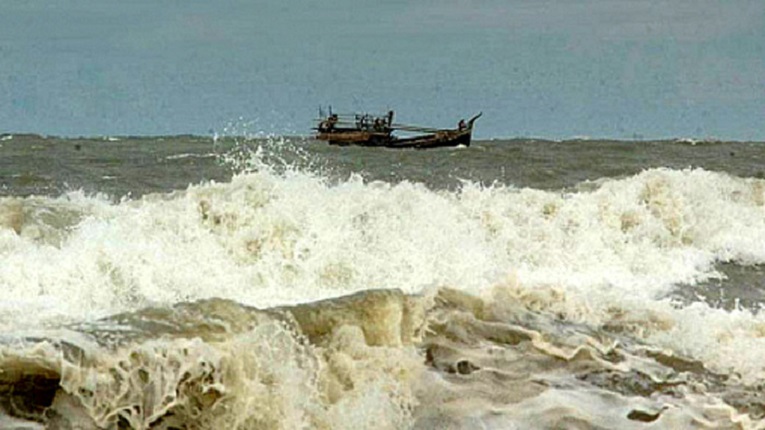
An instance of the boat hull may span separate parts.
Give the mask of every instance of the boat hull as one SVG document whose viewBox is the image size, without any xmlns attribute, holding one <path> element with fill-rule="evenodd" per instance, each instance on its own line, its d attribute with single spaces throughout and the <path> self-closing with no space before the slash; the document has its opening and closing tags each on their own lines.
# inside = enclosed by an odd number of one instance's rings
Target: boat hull
<svg viewBox="0 0 765 430">
<path fill-rule="evenodd" d="M 421 136 L 403 139 L 394 139 L 385 146 L 393 148 L 407 148 L 422 149 L 443 147 L 466 146 L 470 146 L 472 135 L 472 129 L 439 132 L 431 135 Z"/>
<path fill-rule="evenodd" d="M 442 147 L 469 146 L 471 142 L 472 130 L 468 129 L 464 130 L 448 130 L 432 134 L 407 138 L 399 138 L 381 133 L 373 133 L 360 131 L 338 132 L 327 132 L 318 134 L 317 139 L 326 141 L 332 145 L 346 146 L 350 145 L 395 148 L 403 149 L 408 148 L 421 149 Z"/>
<path fill-rule="evenodd" d="M 385 144 L 393 139 L 389 133 L 360 131 L 354 130 L 348 131 L 338 130 L 340 131 L 322 132 L 318 133 L 316 137 L 317 139 L 326 141 L 330 144 L 344 146 L 350 145 L 369 146 L 385 146 Z"/>
</svg>

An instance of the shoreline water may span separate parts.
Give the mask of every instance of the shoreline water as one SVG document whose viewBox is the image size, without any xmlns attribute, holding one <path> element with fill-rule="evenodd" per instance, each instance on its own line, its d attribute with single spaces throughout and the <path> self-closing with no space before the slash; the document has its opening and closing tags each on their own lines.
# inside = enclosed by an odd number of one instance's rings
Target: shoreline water
<svg viewBox="0 0 765 430">
<path fill-rule="evenodd" d="M 765 229 L 765 180 L 759 177 L 764 154 L 758 144 L 688 145 L 597 143 L 479 142 L 468 150 L 399 151 L 307 145 L 279 138 L 237 140 L 216 152 L 205 139 L 85 141 L 79 150 L 59 139 L 0 146 L 0 288 L 7 296 L 0 306 L 0 406 L 21 428 L 79 422 L 92 428 L 183 427 L 193 422 L 204 428 L 514 428 L 598 427 L 603 428 L 760 428 L 765 420 L 760 388 L 765 381 L 765 316 L 762 312 Z"/>
</svg>

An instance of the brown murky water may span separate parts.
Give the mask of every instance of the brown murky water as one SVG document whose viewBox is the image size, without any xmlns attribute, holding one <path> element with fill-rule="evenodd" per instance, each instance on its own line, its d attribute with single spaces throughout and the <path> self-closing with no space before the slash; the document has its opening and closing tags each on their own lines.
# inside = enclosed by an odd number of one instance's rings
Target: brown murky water
<svg viewBox="0 0 765 430">
<path fill-rule="evenodd" d="M 11 428 L 519 428 L 760 428 L 764 421 L 765 319 L 761 314 L 765 233 L 765 182 L 762 178 L 762 144 L 740 143 L 494 141 L 439 151 L 400 151 L 329 147 L 298 139 L 123 138 L 119 140 L 65 139 L 16 136 L 0 141 L 0 331 L 0 426 Z"/>
</svg>

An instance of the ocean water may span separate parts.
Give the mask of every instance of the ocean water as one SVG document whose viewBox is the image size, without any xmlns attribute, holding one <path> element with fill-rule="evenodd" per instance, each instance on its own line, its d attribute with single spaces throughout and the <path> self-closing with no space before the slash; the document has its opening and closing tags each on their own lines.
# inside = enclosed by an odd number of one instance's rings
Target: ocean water
<svg viewBox="0 0 765 430">
<path fill-rule="evenodd" d="M 504 140 L 474 142 L 471 147 L 422 151 L 332 147 L 304 138 L 257 136 L 67 139 L 29 135 L 3 135 L 0 146 L 0 427 L 23 429 L 408 429 L 765 429 L 765 147 L 763 143 L 671 141 L 652 142 Z"/>
</svg>

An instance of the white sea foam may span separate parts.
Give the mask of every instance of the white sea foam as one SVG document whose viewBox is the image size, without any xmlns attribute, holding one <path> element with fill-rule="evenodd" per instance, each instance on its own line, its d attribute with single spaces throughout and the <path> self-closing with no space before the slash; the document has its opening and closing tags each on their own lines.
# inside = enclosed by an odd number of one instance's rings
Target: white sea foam
<svg viewBox="0 0 765 430">
<path fill-rule="evenodd" d="M 512 293 L 495 300 L 524 301 L 562 315 L 567 319 L 595 325 L 617 324 L 649 342 L 697 357 L 713 368 L 732 369 L 752 378 L 762 375 L 761 357 L 765 355 L 765 319 L 746 311 L 725 312 L 700 303 L 680 308 L 661 298 L 676 283 L 693 283 L 716 275 L 715 261 L 734 261 L 744 264 L 765 264 L 765 181 L 739 178 L 702 170 L 649 170 L 629 178 L 604 181 L 596 190 L 567 193 L 466 184 L 459 192 L 435 192 L 417 183 L 367 183 L 357 176 L 335 185 L 314 174 L 289 171 L 280 175 L 258 168 L 233 178 L 230 183 L 195 185 L 184 191 L 116 202 L 75 192 L 58 198 L 0 199 L 0 288 L 3 292 L 0 326 L 10 331 L 107 316 L 153 304 L 168 304 L 217 296 L 260 307 L 307 302 L 373 288 L 398 288 L 413 294 L 444 285 L 483 295 L 512 275 Z"/>
</svg>

